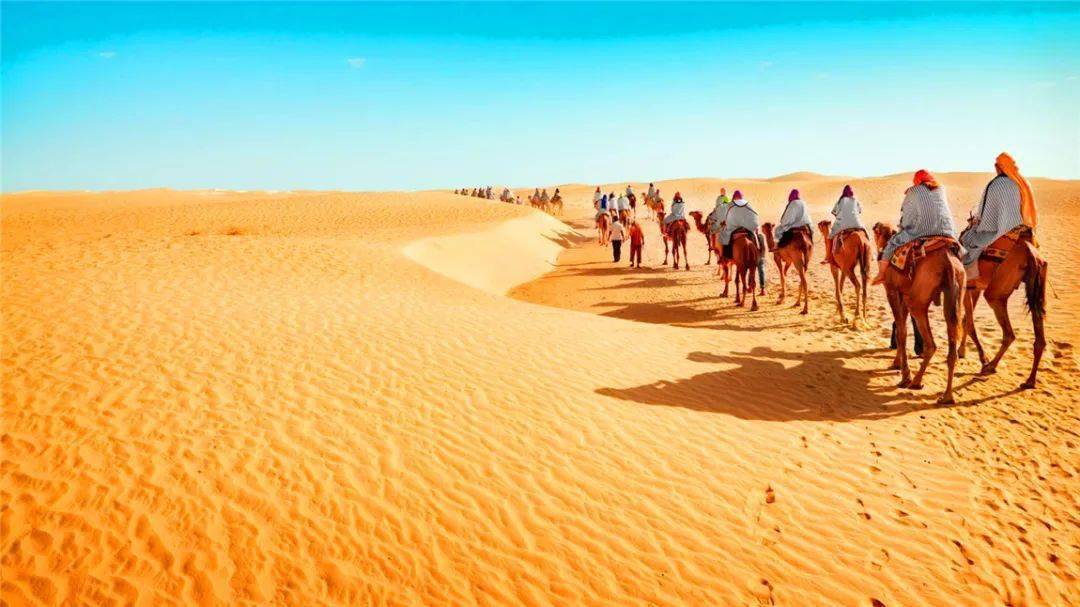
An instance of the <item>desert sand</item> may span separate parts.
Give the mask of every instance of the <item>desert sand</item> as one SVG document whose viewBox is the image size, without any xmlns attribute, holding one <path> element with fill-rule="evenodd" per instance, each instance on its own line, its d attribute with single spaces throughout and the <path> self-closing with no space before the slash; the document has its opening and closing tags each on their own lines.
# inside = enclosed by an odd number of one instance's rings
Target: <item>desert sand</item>
<svg viewBox="0 0 1080 607">
<path fill-rule="evenodd" d="M 444 193 L 177 192 L 21 193 L 2 197 L 3 433 L 0 481 L 3 602 L 9 605 L 340 605 L 1080 605 L 1079 374 L 1074 346 L 1080 332 L 1080 248 L 1068 235 L 1080 216 L 1080 182 L 1035 179 L 1043 255 L 1050 261 L 1049 343 L 1037 390 L 1016 392 L 1030 365 L 1031 329 L 1020 292 L 1010 302 L 1019 337 L 996 376 L 979 378 L 973 352 L 958 365 L 957 406 L 932 405 L 943 379 L 943 352 L 920 393 L 893 388 L 884 297 L 874 289 L 868 326 L 856 331 L 837 322 L 820 240 L 815 255 L 810 316 L 775 304 L 776 270 L 769 266 L 769 295 L 754 314 L 723 301 L 700 234 L 690 234 L 690 272 L 662 267 L 655 223 L 646 223 L 646 269 L 612 264 L 608 249 L 595 245 L 589 185 L 564 185 L 566 223 L 523 207 Z M 710 208 L 720 186 L 743 189 L 765 219 L 776 221 L 789 188 L 800 188 L 816 219 L 824 217 L 845 182 L 854 185 L 868 221 L 895 220 L 908 175 L 863 179 L 797 174 L 768 180 L 692 179 L 660 183 L 666 198 L 681 189 L 691 208 Z M 964 217 L 988 178 L 986 174 L 943 174 L 957 218 Z M 997 347 L 998 329 L 984 304 L 977 319 L 986 344 Z"/>
</svg>

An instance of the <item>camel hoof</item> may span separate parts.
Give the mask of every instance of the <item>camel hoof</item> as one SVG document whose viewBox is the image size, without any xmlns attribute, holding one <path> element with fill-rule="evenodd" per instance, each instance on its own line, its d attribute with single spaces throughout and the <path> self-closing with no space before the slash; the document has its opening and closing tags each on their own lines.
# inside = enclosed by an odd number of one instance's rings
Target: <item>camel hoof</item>
<svg viewBox="0 0 1080 607">
<path fill-rule="evenodd" d="M 951 394 L 944 394 L 936 400 L 936 404 L 941 405 L 946 405 L 955 404 L 955 400 Z"/>
<path fill-rule="evenodd" d="M 1019 385 L 1019 389 L 1024 390 L 1028 390 L 1033 389 L 1037 386 L 1035 380 L 1028 380 Z"/>
<path fill-rule="evenodd" d="M 911 380 L 906 378 L 905 379 L 901 379 L 901 380 L 897 385 L 898 388 L 906 388 L 910 386 L 911 384 Z"/>
<path fill-rule="evenodd" d="M 754 302 L 751 307 L 750 310 L 755 312 L 758 311 L 759 307 L 757 303 L 755 302 Z"/>
<path fill-rule="evenodd" d="M 916 390 L 922 390 L 924 386 L 922 382 L 921 381 L 917 383 L 915 382 L 910 382 L 906 389 L 918 391 Z"/>
<path fill-rule="evenodd" d="M 997 368 L 988 364 L 982 367 L 979 373 L 979 375 L 985 376 L 995 374 Z"/>
<path fill-rule="evenodd" d="M 803 309 L 800 313 L 800 315 L 806 315 L 808 314 L 808 310 L 807 309 Z"/>
</svg>

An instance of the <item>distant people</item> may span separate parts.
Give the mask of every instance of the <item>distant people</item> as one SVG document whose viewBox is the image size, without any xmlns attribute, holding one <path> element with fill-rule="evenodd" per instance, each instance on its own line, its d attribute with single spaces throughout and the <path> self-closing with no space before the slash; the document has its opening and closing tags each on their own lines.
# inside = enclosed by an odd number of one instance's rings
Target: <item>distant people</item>
<svg viewBox="0 0 1080 607">
<path fill-rule="evenodd" d="M 616 209 L 618 217 L 621 220 L 625 223 L 629 220 L 630 208 L 629 200 L 626 195 L 620 195 L 616 202 Z"/>
<path fill-rule="evenodd" d="M 593 201 L 594 209 L 600 210 L 599 204 L 602 197 L 603 196 L 600 190 L 600 187 L 598 186 L 595 191 L 593 195 Z"/>
<path fill-rule="evenodd" d="M 598 221 L 601 216 L 606 214 L 609 212 L 608 205 L 608 198 L 606 194 L 602 194 L 600 199 L 594 219 L 594 220 Z"/>
<path fill-rule="evenodd" d="M 612 246 L 614 262 L 619 262 L 621 258 L 621 250 L 622 242 L 626 236 L 626 232 L 623 224 L 617 217 L 612 223 L 609 229 L 609 236 Z"/>
<path fill-rule="evenodd" d="M 633 192 L 632 185 L 628 184 L 626 187 L 625 194 L 628 198 L 633 195 Z"/>
<path fill-rule="evenodd" d="M 831 212 L 835 219 L 830 229 L 829 236 L 825 243 L 826 249 L 826 259 L 821 263 L 828 264 L 832 260 L 833 250 L 833 238 L 845 230 L 856 229 L 862 229 L 865 233 L 866 229 L 861 220 L 861 205 L 855 197 L 851 185 L 845 185 L 842 193 Z"/>
<path fill-rule="evenodd" d="M 657 190 L 652 182 L 650 182 L 648 187 L 647 194 L 647 198 L 651 200 L 651 199 L 655 199 L 658 195 L 658 191 Z"/>
<path fill-rule="evenodd" d="M 761 228 L 757 213 L 750 205 L 749 201 L 745 199 L 740 191 L 736 190 L 722 222 L 722 227 L 718 234 L 722 247 L 722 258 L 727 259 L 732 259 L 731 240 L 733 233 L 741 229 L 751 233 L 756 241 Z"/>
<path fill-rule="evenodd" d="M 902 205 L 898 231 L 889 241 L 879 258 L 879 271 L 872 284 L 883 284 L 889 261 L 898 248 L 919 238 L 938 235 L 956 237 L 956 232 L 949 208 L 945 190 L 931 173 L 923 169 L 916 172 L 913 178 L 914 185 L 906 191 Z"/>
<path fill-rule="evenodd" d="M 801 228 L 805 228 L 812 238 L 813 231 L 811 218 L 806 203 L 801 199 L 798 189 L 793 189 L 789 194 L 788 203 L 774 232 L 777 248 L 783 248 L 790 239 L 792 231 Z"/>
<path fill-rule="evenodd" d="M 486 198 L 490 200 L 493 198 L 492 193 L 492 189 L 489 185 L 486 189 Z"/>
<path fill-rule="evenodd" d="M 644 243 L 644 232 L 636 218 L 632 222 L 629 229 L 630 251 L 630 266 L 634 268 L 636 263 L 636 267 L 640 268 Z"/>
<path fill-rule="evenodd" d="M 1032 191 L 1026 179 L 1021 175 L 1013 158 L 1008 153 L 1002 153 L 996 158 L 995 167 L 997 175 L 989 182 L 977 207 L 972 210 L 969 229 L 961 236 L 961 242 L 966 251 L 963 260 L 968 280 L 978 279 L 978 261 L 986 247 L 1015 228 L 1023 226 L 1032 229 L 1036 228 L 1037 215 Z"/>
<path fill-rule="evenodd" d="M 541 194 L 540 199 L 541 204 L 546 206 L 549 203 L 550 199 L 548 192 L 546 188 L 544 188 Z"/>
<path fill-rule="evenodd" d="M 665 217 L 663 222 L 665 227 L 676 221 L 680 220 L 685 221 L 685 204 L 680 192 L 676 192 L 673 198 L 671 208 L 669 212 Z"/>
</svg>

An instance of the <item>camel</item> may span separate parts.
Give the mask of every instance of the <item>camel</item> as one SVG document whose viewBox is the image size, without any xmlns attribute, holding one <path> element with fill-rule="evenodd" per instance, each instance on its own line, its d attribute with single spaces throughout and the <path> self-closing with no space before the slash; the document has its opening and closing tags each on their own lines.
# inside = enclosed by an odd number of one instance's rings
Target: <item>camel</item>
<svg viewBox="0 0 1080 607">
<path fill-rule="evenodd" d="M 705 265 L 710 265 L 714 250 L 714 246 L 712 241 L 712 237 L 702 218 L 703 216 L 703 212 L 694 210 L 689 213 L 694 219 L 697 230 L 705 236 L 707 251 L 707 261 Z M 716 249 L 718 264 L 720 264 L 720 251 Z"/>
<path fill-rule="evenodd" d="M 665 206 L 662 198 L 658 196 L 651 197 L 645 196 L 644 203 L 654 214 L 658 214 L 662 217 L 665 211 Z"/>
<path fill-rule="evenodd" d="M 1035 387 L 1038 368 L 1046 344 L 1044 327 L 1047 275 L 1047 262 L 1040 257 L 1034 243 L 1033 236 L 1029 230 L 1019 232 L 1015 241 L 1005 234 L 991 244 L 978 261 L 979 279 L 967 281 L 964 303 L 965 320 L 958 355 L 963 358 L 967 337 L 972 339 L 982 365 L 980 375 L 994 374 L 1001 359 L 1015 338 L 1008 311 L 1008 298 L 1024 283 L 1027 306 L 1032 318 L 1034 337 L 1034 343 L 1032 367 L 1028 378 L 1020 385 L 1020 389 L 1031 389 Z M 974 310 L 981 295 L 991 308 L 1002 331 L 1002 341 L 993 359 L 988 362 L 974 325 Z M 990 256 L 986 252 L 998 253 Z"/>
<path fill-rule="evenodd" d="M 561 215 L 563 212 L 563 202 L 561 194 L 554 194 L 550 201 L 550 210 L 554 213 Z"/>
<path fill-rule="evenodd" d="M 948 343 L 946 388 L 937 400 L 938 405 L 954 403 L 953 378 L 962 323 L 963 290 L 965 273 L 955 248 L 946 246 L 931 250 L 919 259 L 910 262 L 915 266 L 908 272 L 902 272 L 890 263 L 886 271 L 884 286 L 896 327 L 897 349 L 891 369 L 900 368 L 901 379 L 897 387 L 917 390 L 922 388 L 924 375 L 937 349 L 929 323 L 929 308 L 932 302 L 942 302 L 947 330 Z M 922 362 L 914 377 L 910 375 L 907 352 L 907 322 L 909 313 L 913 318 L 924 343 Z M 878 223 L 873 227 L 875 242 L 879 250 L 883 250 L 897 230 L 888 224 Z"/>
<path fill-rule="evenodd" d="M 869 238 L 864 229 L 846 230 L 837 235 L 837 241 L 832 249 L 832 258 L 828 260 L 834 281 L 837 308 L 842 324 L 847 322 L 842 296 L 843 286 L 845 278 L 851 282 L 855 290 L 855 307 L 852 326 L 857 326 L 859 319 L 866 319 L 867 301 L 867 287 L 871 254 Z M 828 220 L 818 222 L 818 227 L 826 241 L 830 238 L 829 234 L 832 222 Z M 856 280 L 855 268 L 858 267 L 861 275 L 861 281 Z"/>
<path fill-rule="evenodd" d="M 630 222 L 631 218 L 631 212 L 628 210 L 618 210 L 617 215 L 619 220 L 624 226 L 628 226 Z"/>
<path fill-rule="evenodd" d="M 598 243 L 604 246 L 607 242 L 607 238 L 609 230 L 610 220 L 610 215 L 607 213 L 601 213 L 597 219 L 596 222 L 598 233 Z"/>
<path fill-rule="evenodd" d="M 736 291 L 735 304 L 738 308 L 743 306 L 748 291 L 752 300 L 750 311 L 758 311 L 756 283 L 758 262 L 762 253 L 759 249 L 756 235 L 744 229 L 738 229 L 731 236 L 731 258 L 730 263 L 734 266 Z M 721 259 L 721 254 L 718 250 L 718 260 Z M 725 297 L 727 288 L 725 283 Z M 725 275 L 727 274 L 725 263 Z"/>
<path fill-rule="evenodd" d="M 780 293 L 777 304 L 782 304 L 786 296 L 786 270 L 794 265 L 799 276 L 800 285 L 795 307 L 802 305 L 801 315 L 807 315 L 809 292 L 807 274 L 812 253 L 813 245 L 809 229 L 802 229 L 796 228 L 791 238 L 786 242 L 784 247 L 778 248 L 774 241 L 774 226 L 770 222 L 762 225 L 769 250 L 773 252 L 774 259 L 777 266 L 780 279 Z"/>
<path fill-rule="evenodd" d="M 657 218 L 661 234 L 665 247 L 665 256 L 664 265 L 667 265 L 668 253 L 668 240 L 672 241 L 670 249 L 673 257 L 673 268 L 677 269 L 679 265 L 679 247 L 682 246 L 682 257 L 685 265 L 685 269 L 689 271 L 688 257 L 686 248 L 687 232 L 689 227 L 685 220 L 681 220 L 675 221 L 665 228 L 664 221 L 665 214 L 662 210 L 657 212 Z"/>
</svg>

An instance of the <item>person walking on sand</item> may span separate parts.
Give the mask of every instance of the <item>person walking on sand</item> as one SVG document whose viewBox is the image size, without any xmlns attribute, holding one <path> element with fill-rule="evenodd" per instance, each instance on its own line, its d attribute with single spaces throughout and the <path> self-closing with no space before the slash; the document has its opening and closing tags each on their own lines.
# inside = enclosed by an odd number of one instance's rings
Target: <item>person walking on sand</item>
<svg viewBox="0 0 1080 607">
<path fill-rule="evenodd" d="M 798 189 L 793 189 L 789 194 L 788 203 L 774 232 L 777 249 L 784 247 L 789 240 L 785 238 L 793 229 L 804 228 L 813 236 L 812 222 L 806 204 L 801 198 Z"/>
<path fill-rule="evenodd" d="M 644 243 L 644 232 L 636 219 L 632 221 L 629 229 L 630 249 L 630 266 L 634 268 L 636 260 L 636 267 L 640 268 Z"/>
<path fill-rule="evenodd" d="M 828 264 L 832 258 L 833 238 L 845 230 L 854 229 L 866 230 L 861 220 L 861 205 L 855 197 L 851 186 L 846 184 L 841 195 L 831 212 L 835 218 L 826 241 L 826 258 L 820 263 Z"/>
<path fill-rule="evenodd" d="M 978 279 L 978 260 L 987 246 L 1019 226 L 1025 226 L 1032 229 L 1036 228 L 1037 214 L 1032 191 L 1026 179 L 1021 175 L 1013 158 L 1008 154 L 1003 152 L 996 158 L 995 167 L 997 174 L 985 188 L 981 201 L 971 214 L 970 227 L 961 237 L 961 242 L 966 251 L 962 260 L 969 280 Z"/>
<path fill-rule="evenodd" d="M 609 239 L 612 245 L 613 255 L 613 261 L 618 263 L 621 259 L 621 249 L 622 243 L 626 236 L 626 232 L 622 223 L 616 218 L 613 222 L 609 230 Z"/>
<path fill-rule="evenodd" d="M 956 238 L 956 231 L 948 204 L 945 189 L 928 170 L 920 169 L 913 177 L 914 185 L 907 190 L 902 205 L 898 231 L 888 242 L 885 248 L 880 252 L 878 261 L 879 271 L 871 284 L 878 285 L 883 284 L 890 259 L 899 247 L 919 238 L 931 236 L 948 236 Z"/>
</svg>

